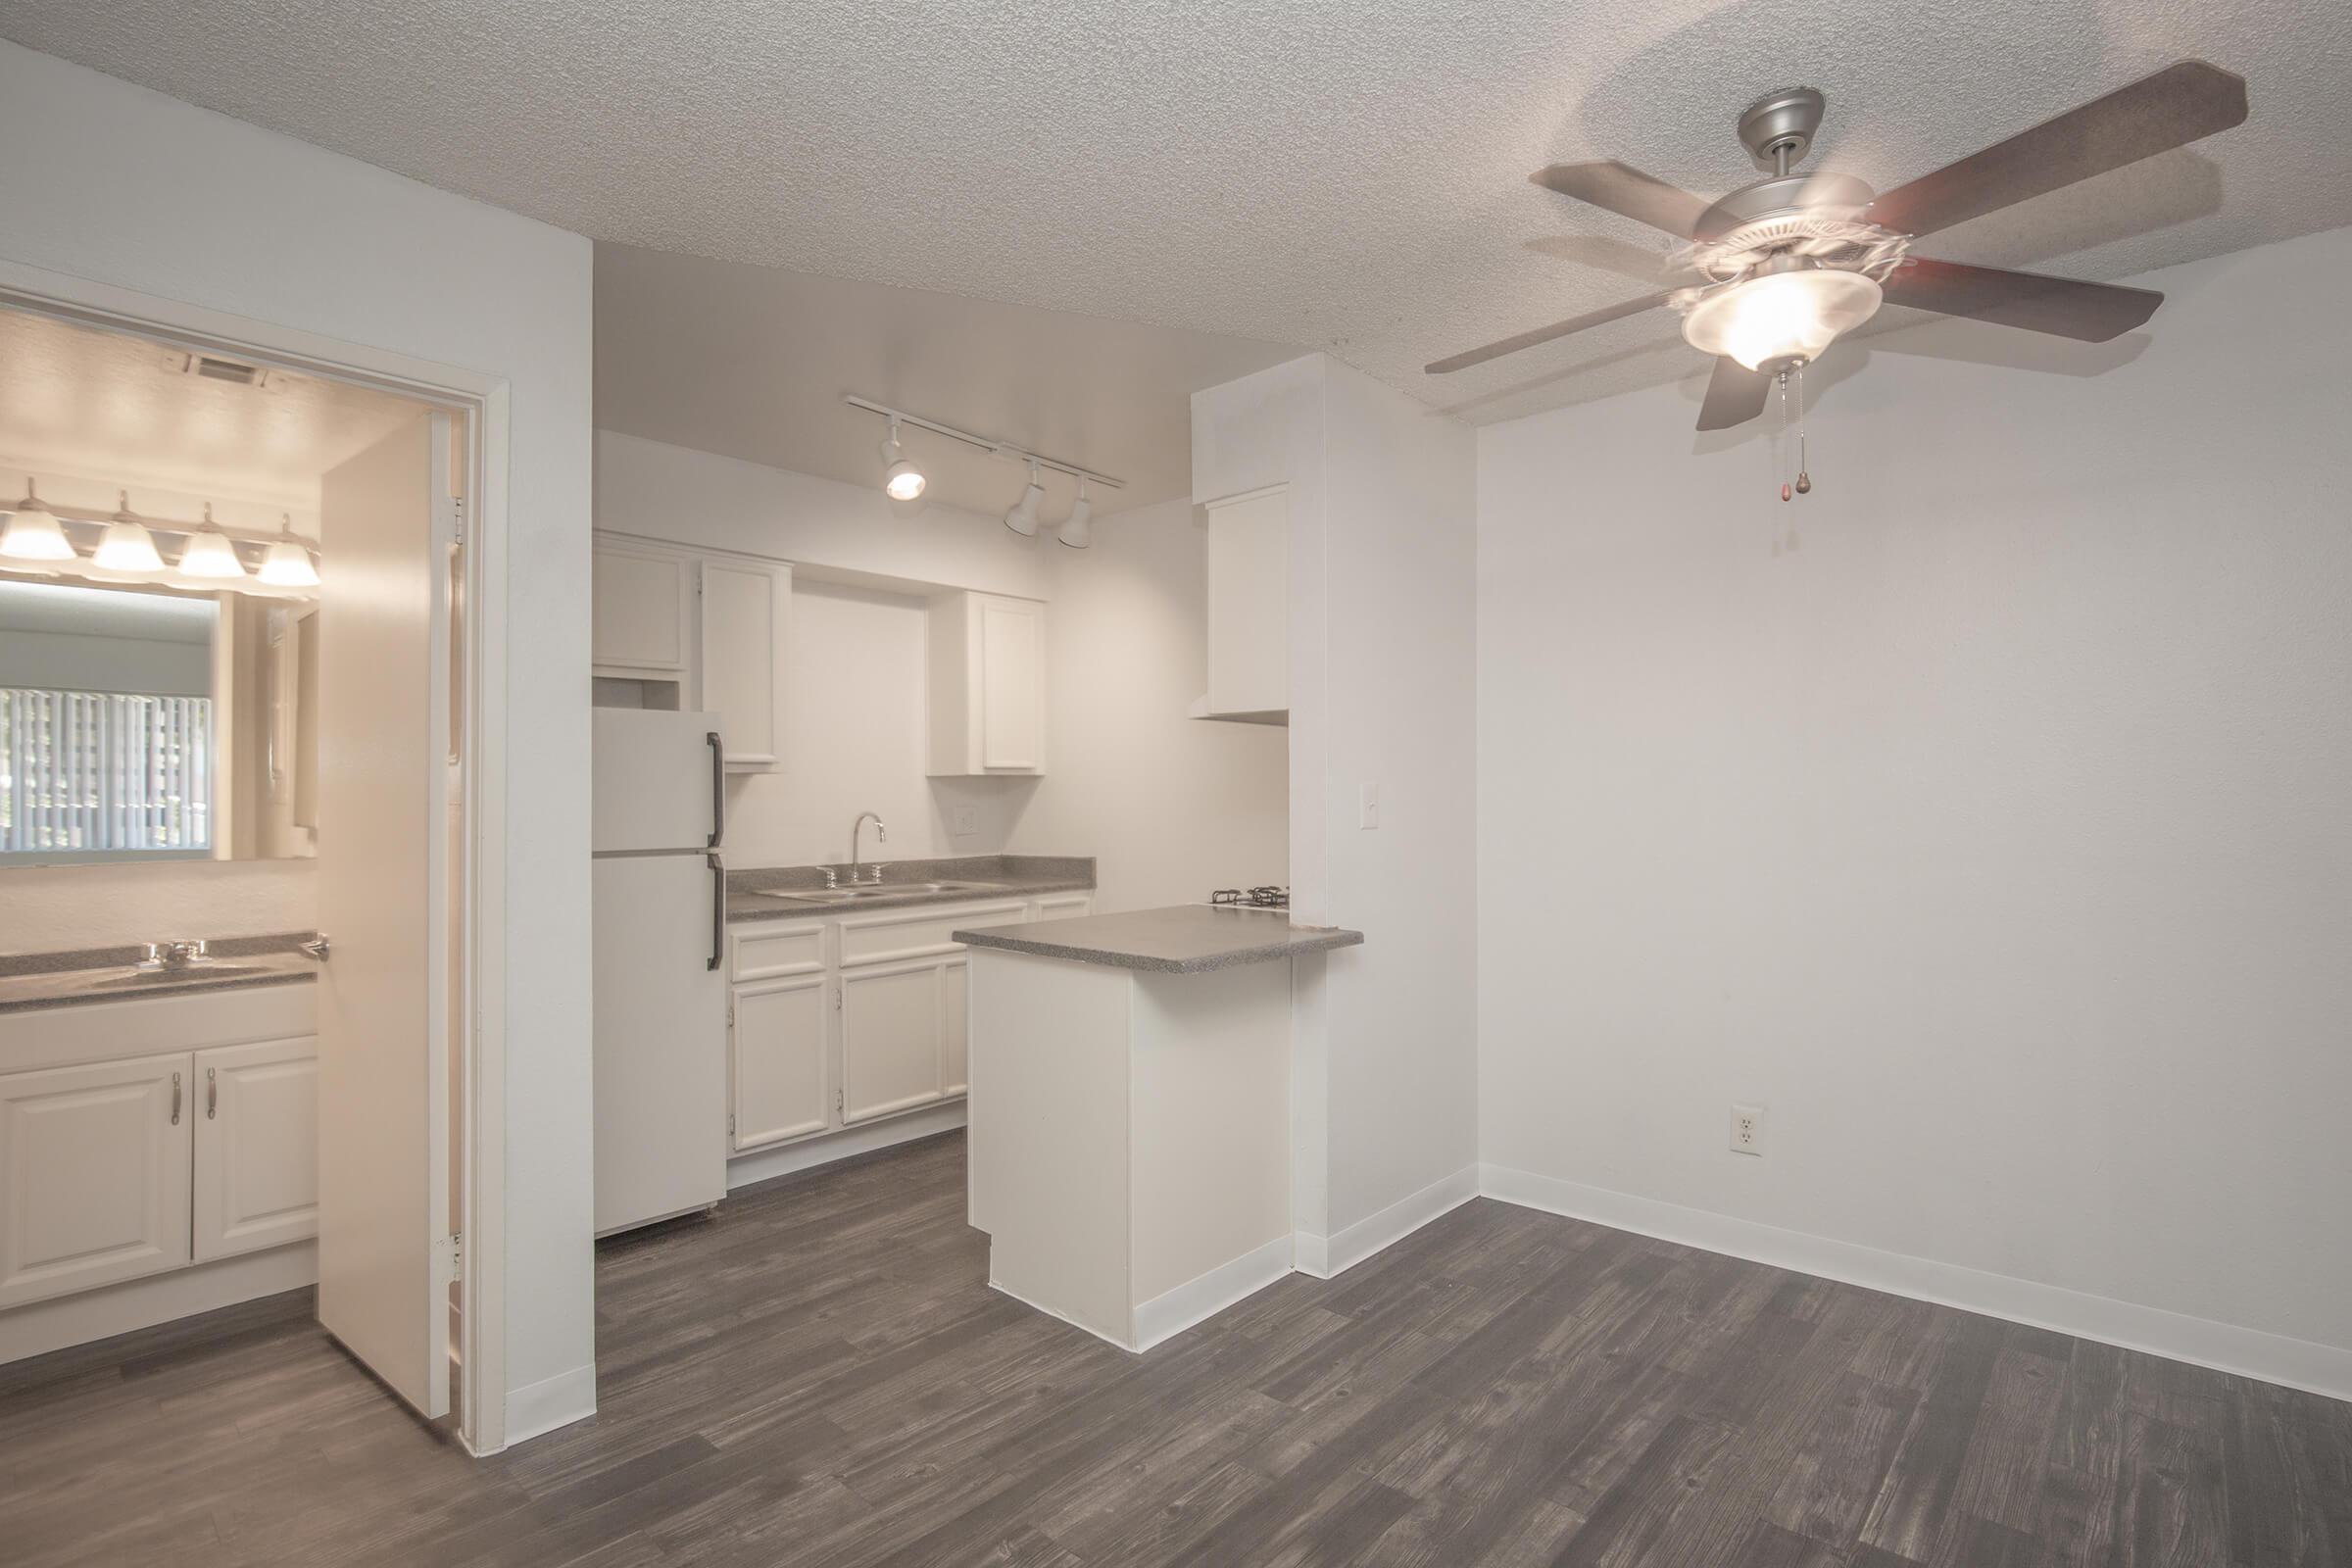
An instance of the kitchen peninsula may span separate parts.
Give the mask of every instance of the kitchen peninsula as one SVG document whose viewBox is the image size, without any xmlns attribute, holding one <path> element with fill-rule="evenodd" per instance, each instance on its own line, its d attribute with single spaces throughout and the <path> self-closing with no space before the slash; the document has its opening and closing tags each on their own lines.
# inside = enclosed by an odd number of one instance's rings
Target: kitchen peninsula
<svg viewBox="0 0 2352 1568">
<path fill-rule="evenodd" d="M 1291 1271 L 1289 1090 L 1293 958 L 1362 943 L 1360 932 L 1293 924 L 1286 911 L 1195 906 L 953 933 L 970 948 L 969 1221 L 991 1236 L 991 1285 L 1133 1351 L 1147 1349 Z"/>
</svg>

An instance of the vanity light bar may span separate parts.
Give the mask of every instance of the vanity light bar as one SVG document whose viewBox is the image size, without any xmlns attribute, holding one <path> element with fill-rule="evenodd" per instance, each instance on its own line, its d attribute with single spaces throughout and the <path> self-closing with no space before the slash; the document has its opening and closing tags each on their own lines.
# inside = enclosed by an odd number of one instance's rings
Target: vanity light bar
<svg viewBox="0 0 2352 1568">
<path fill-rule="evenodd" d="M 1001 441 L 853 395 L 845 395 L 844 403 L 905 425 L 921 428 L 1013 461 L 1055 471 L 1077 479 L 1114 489 L 1124 489 L 1123 480 L 1029 450 L 1012 443 Z"/>
</svg>

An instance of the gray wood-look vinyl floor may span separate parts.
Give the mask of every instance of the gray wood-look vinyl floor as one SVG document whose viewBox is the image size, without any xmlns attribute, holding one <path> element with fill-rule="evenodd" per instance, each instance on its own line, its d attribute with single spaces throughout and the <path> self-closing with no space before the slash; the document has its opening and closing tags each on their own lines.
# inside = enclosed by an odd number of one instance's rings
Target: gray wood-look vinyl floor
<svg viewBox="0 0 2352 1568">
<path fill-rule="evenodd" d="M 717 1215 L 608 1244 L 599 1254 L 601 1411 L 595 1419 L 478 1463 L 405 1414 L 314 1327 L 300 1294 L 0 1370 L 0 1563 L 649 1567 L 666 1564 L 1080 1568 L 1084 1565 L 1551 1564 L 1616 1568 L 1900 1568 L 1905 1565 L 2279 1568 L 2352 1562 L 2352 1405 L 1480 1200 L 1330 1283 L 1295 1276 L 1147 1355 L 1135 1358 L 985 1289 L 983 1239 L 963 1225 L 959 1135 L 734 1197 Z"/>
</svg>

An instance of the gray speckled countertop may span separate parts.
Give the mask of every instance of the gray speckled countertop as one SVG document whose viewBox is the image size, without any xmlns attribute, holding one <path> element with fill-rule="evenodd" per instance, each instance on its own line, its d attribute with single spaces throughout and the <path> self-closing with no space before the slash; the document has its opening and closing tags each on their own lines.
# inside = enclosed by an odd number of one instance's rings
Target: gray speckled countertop
<svg viewBox="0 0 2352 1568">
<path fill-rule="evenodd" d="M 730 924 L 749 921 L 816 918 L 867 910 L 1090 890 L 1096 886 L 1095 860 L 1082 857 L 990 856 L 883 861 L 881 887 L 905 889 L 847 900 L 808 900 L 789 896 L 822 890 L 825 870 L 832 869 L 846 884 L 848 866 L 802 866 L 728 871 L 726 918 Z M 907 885 L 926 882 L 955 882 L 974 885 L 934 891 Z"/>
<path fill-rule="evenodd" d="M 314 934 L 305 932 L 211 941 L 211 961 L 181 969 L 143 974 L 135 969 L 142 950 L 130 947 L 8 956 L 0 956 L 0 1013 L 38 1008 L 78 1005 L 197 993 L 310 982 L 316 979 L 317 963 L 296 945 Z"/>
<path fill-rule="evenodd" d="M 973 947 L 1164 973 L 1189 974 L 1358 945 L 1365 941 L 1360 931 L 1295 925 L 1285 911 L 1197 905 L 955 933 L 954 940 Z"/>
</svg>

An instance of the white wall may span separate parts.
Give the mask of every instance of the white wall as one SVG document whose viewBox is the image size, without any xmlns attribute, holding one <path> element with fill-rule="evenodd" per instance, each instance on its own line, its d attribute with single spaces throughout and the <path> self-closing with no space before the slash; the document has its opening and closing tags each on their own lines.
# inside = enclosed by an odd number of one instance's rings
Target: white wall
<svg viewBox="0 0 2352 1568">
<path fill-rule="evenodd" d="M 2349 229 L 2153 274 L 2169 297 L 2145 343 L 2074 356 L 2114 368 L 2090 378 L 1970 362 L 2031 347 L 2022 334 L 1953 322 L 1909 339 L 1949 359 L 1874 348 L 1812 418 L 1812 495 L 1784 507 L 1759 446 L 1693 451 L 1694 382 L 1485 429 L 1479 447 L 1480 1074 L 1483 1158 L 1611 1213 L 1621 1198 L 1682 1206 L 1691 1228 L 1824 1258 L 1807 1237 L 1882 1253 L 1879 1276 L 1984 1301 L 2008 1289 L 1946 1266 L 2034 1283 L 2020 1311 L 2300 1381 L 2352 1378 L 2352 1250 L 2341 1244 L 2352 1180 L 2341 1125 L 2352 1088 L 2352 541 L 2341 456 L 2352 421 L 2352 329 L 2335 297 L 2352 265 Z M 2043 1286 L 2335 1348 L 2333 1357 L 2056 1296 Z M 1769 1153 L 1757 1160 L 1726 1152 L 1729 1104 L 1766 1105 Z"/>
<path fill-rule="evenodd" d="M 1324 356 L 1310 356 L 1194 397 L 1195 500 L 1202 503 L 1279 483 L 1290 492 L 1290 876 L 1298 918 L 1363 929 L 1367 945 L 1298 964 L 1294 1021 L 1294 1215 L 1307 1262 L 1341 1266 L 1368 1233 L 1407 1221 L 1398 1210 L 1463 1194 L 1476 1151 L 1473 529 L 1474 442 L 1467 428 Z M 1368 783 L 1380 791 L 1380 827 L 1359 828 L 1359 790 Z"/>
<path fill-rule="evenodd" d="M 535 1424 L 585 1413 L 593 1341 L 589 998 L 578 965 L 589 945 L 587 658 L 591 453 L 591 250 L 588 241 L 17 47 L 0 43 L 0 206 L 27 218 L 0 235 L 6 260 L 505 378 L 512 437 L 503 482 L 509 499 L 506 685 L 505 875 L 511 898 L 501 997 L 508 1055 L 505 1374 L 510 1405 Z"/>
<path fill-rule="evenodd" d="M 1017 853 L 1095 855 L 1098 858 L 1097 910 L 1108 912 L 1199 902 L 1214 889 L 1282 881 L 1286 873 L 1286 735 L 1279 727 L 1193 720 L 1184 714 L 1204 689 L 1206 626 L 1204 535 L 1188 501 L 1174 501 L 1122 513 L 1096 523 L 1094 544 L 1084 552 L 1055 546 L 1054 591 L 1049 612 L 1049 768 L 1006 847 Z"/>
</svg>

